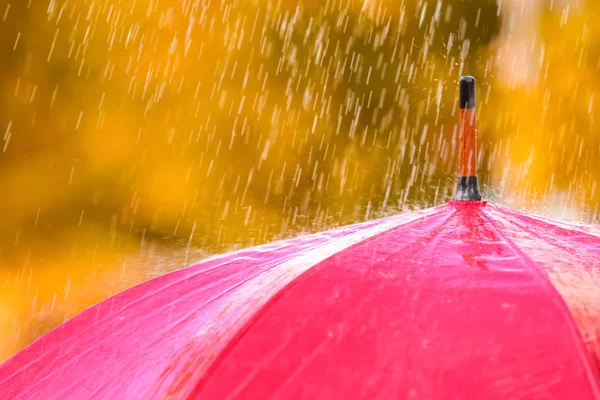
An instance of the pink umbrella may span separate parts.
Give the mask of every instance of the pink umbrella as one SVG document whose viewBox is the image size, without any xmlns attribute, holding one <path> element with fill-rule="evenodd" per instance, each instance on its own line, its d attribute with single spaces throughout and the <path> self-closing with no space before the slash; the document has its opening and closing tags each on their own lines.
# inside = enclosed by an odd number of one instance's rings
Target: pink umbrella
<svg viewBox="0 0 600 400">
<path fill-rule="evenodd" d="M 39 339 L 0 367 L 0 399 L 157 399 L 294 398 L 327 399 L 600 399 L 600 230 L 597 226 L 562 223 L 520 213 L 480 201 L 475 171 L 474 79 L 461 78 L 461 176 L 455 201 L 423 211 L 381 219 L 218 256 L 129 289 L 89 309 Z"/>
</svg>

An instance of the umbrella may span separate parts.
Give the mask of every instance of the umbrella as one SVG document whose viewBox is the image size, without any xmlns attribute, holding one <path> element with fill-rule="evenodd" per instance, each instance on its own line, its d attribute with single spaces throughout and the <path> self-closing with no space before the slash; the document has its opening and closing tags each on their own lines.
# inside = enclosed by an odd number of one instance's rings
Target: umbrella
<svg viewBox="0 0 600 400">
<path fill-rule="evenodd" d="M 40 338 L 0 367 L 0 399 L 223 399 L 227 398 L 398 399 L 600 399 L 600 229 L 595 226 L 558 222 L 513 211 L 481 201 L 476 175 L 475 80 L 465 76 L 460 83 L 461 170 L 455 201 L 422 211 L 394 216 L 221 255 L 133 287 L 89 309 Z"/>
</svg>

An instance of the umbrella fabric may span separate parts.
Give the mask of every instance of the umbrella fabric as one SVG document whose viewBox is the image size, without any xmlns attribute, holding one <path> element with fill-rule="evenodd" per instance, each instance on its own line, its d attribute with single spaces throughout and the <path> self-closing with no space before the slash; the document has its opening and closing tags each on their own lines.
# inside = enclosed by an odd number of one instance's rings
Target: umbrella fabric
<svg viewBox="0 0 600 400">
<path fill-rule="evenodd" d="M 533 217 L 481 202 L 454 202 L 411 214 L 395 216 L 219 256 L 139 285 L 91 308 L 42 337 L 0 367 L 0 399 L 222 399 L 226 398 L 463 399 L 599 399 L 600 333 L 600 229 L 594 226 L 569 224 Z"/>
</svg>

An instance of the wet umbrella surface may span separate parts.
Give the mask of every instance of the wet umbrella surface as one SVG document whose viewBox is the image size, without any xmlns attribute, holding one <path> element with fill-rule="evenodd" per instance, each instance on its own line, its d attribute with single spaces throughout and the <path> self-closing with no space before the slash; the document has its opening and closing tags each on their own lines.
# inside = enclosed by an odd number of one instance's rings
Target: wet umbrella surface
<svg viewBox="0 0 600 400">
<path fill-rule="evenodd" d="M 219 256 L 144 283 L 92 307 L 38 340 L 0 367 L 0 399 L 221 399 L 227 398 L 462 399 L 600 399 L 600 230 L 597 226 L 563 223 L 527 215 L 480 201 L 473 164 L 476 131 L 469 91 L 461 92 L 461 173 L 456 200 L 431 209 L 381 219 Z M 466 89 L 475 83 L 470 77 L 461 81 Z"/>
</svg>

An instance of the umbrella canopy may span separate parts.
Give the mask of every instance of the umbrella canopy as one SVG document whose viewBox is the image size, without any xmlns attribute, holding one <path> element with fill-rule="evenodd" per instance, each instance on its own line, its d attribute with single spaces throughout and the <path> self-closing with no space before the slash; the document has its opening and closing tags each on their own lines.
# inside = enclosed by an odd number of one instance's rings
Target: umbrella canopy
<svg viewBox="0 0 600 400">
<path fill-rule="evenodd" d="M 462 399 L 516 399 L 521 398 L 600 399 L 600 229 L 594 226 L 563 223 L 519 213 L 481 201 L 472 162 L 475 139 L 464 140 L 473 131 L 473 112 L 464 111 L 460 126 L 464 145 L 461 160 L 469 163 L 460 177 L 456 200 L 424 211 L 391 217 L 222 255 L 136 286 L 89 309 L 42 337 L 0 367 L 0 399 L 223 399 L 227 398 Z"/>
</svg>

